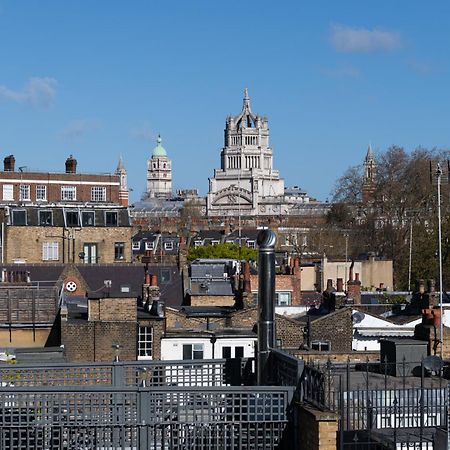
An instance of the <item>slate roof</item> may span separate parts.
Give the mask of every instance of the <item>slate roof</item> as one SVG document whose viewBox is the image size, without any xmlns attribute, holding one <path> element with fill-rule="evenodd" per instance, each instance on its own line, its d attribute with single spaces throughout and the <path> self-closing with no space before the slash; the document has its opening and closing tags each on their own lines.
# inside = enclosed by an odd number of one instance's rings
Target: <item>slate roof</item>
<svg viewBox="0 0 450 450">
<path fill-rule="evenodd" d="M 130 296 L 136 296 L 141 295 L 142 287 L 144 280 L 144 265 L 132 264 L 113 264 L 105 265 L 97 264 L 89 265 L 81 264 L 76 266 L 80 274 L 89 287 L 89 292 L 105 292 L 104 280 L 111 280 L 111 287 L 108 291 L 111 296 L 123 294 L 121 290 L 121 286 L 130 286 Z M 182 279 L 181 275 L 177 266 L 158 266 L 149 266 L 149 273 L 157 276 L 161 294 L 161 298 L 167 306 L 177 307 L 182 305 L 183 300 Z M 32 282 L 52 282 L 49 284 L 55 284 L 60 278 L 63 273 L 65 266 L 61 264 L 21 265 L 6 265 L 0 266 L 0 269 L 28 271 Z"/>
<path fill-rule="evenodd" d="M 90 288 L 90 291 L 99 291 L 104 289 L 104 280 L 111 280 L 111 287 L 109 291 L 111 296 L 117 295 L 121 293 L 121 286 L 130 286 L 130 294 L 137 296 L 141 294 L 142 286 L 144 279 L 144 265 L 79 265 L 77 268 Z M 167 306 L 177 307 L 181 305 L 183 301 L 182 281 L 180 273 L 177 266 L 149 266 L 149 273 L 157 276 L 162 299 Z"/>
</svg>

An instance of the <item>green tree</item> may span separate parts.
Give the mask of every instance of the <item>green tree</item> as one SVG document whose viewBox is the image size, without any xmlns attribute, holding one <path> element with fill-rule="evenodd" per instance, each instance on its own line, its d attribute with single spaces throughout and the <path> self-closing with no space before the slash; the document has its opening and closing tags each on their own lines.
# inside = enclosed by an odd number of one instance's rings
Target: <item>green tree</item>
<svg viewBox="0 0 450 450">
<path fill-rule="evenodd" d="M 447 167 L 448 152 L 419 148 L 409 154 L 401 147 L 393 146 L 377 156 L 377 171 L 373 194 L 370 202 L 364 205 L 356 193 L 361 191 L 362 183 L 355 168 L 350 168 L 337 182 L 333 195 L 333 201 L 337 203 L 328 216 L 328 226 L 332 229 L 346 230 L 350 235 L 349 255 L 356 256 L 360 253 L 374 252 L 380 256 L 394 260 L 394 284 L 397 289 L 406 289 L 408 285 L 408 272 L 411 223 L 413 228 L 412 265 L 411 281 L 421 278 L 438 278 L 436 251 L 438 247 L 437 228 L 437 195 L 436 184 L 430 183 L 430 161 L 432 167 L 436 167 L 437 162 L 441 161 L 443 167 Z M 441 199 L 442 205 L 442 213 L 444 276 L 444 286 L 450 286 L 450 258 L 446 257 L 450 252 L 448 241 L 450 226 L 447 219 L 449 211 L 449 193 L 448 184 L 443 183 Z M 443 179 L 444 183 L 447 179 L 446 173 Z M 343 209 L 343 201 L 348 209 Z"/>
<path fill-rule="evenodd" d="M 188 260 L 192 261 L 196 259 L 226 259 L 247 260 L 247 261 L 251 260 L 255 261 L 257 258 L 257 250 L 246 247 L 241 247 L 235 244 L 229 243 L 221 243 L 219 244 L 195 247 L 191 247 L 188 252 Z"/>
</svg>

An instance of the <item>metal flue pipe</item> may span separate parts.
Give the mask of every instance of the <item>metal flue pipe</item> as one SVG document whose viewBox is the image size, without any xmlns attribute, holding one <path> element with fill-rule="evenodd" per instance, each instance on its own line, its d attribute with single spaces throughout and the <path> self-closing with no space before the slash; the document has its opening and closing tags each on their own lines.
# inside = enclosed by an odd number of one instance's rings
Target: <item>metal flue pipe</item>
<svg viewBox="0 0 450 450">
<path fill-rule="evenodd" d="M 275 250 L 276 236 L 273 231 L 267 229 L 262 231 L 258 234 L 257 241 L 259 247 L 258 268 L 258 275 L 259 279 L 258 288 L 258 310 L 259 314 L 258 323 L 257 381 L 258 385 L 265 385 L 269 384 L 271 374 L 269 364 L 270 349 L 275 347 L 275 315 L 274 311 L 275 285 Z"/>
</svg>

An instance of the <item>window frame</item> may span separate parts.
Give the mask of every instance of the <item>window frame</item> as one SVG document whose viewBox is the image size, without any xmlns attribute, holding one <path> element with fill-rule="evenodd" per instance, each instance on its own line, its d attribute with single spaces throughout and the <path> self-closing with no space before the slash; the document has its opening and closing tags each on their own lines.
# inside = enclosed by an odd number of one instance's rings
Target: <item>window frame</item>
<svg viewBox="0 0 450 450">
<path fill-rule="evenodd" d="M 105 211 L 104 214 L 104 222 L 106 227 L 115 227 L 119 225 L 119 219 L 118 212 L 116 211 Z M 107 218 L 109 214 L 115 214 L 116 220 L 115 218 L 115 223 L 108 223 L 108 222 Z"/>
<path fill-rule="evenodd" d="M 47 186 L 45 185 L 39 184 L 41 185 L 36 185 L 35 189 L 36 201 L 38 202 L 43 201 L 47 201 Z M 38 193 L 42 194 L 43 191 L 43 196 L 39 195 L 38 194 Z"/>
<path fill-rule="evenodd" d="M 117 261 L 121 261 L 125 260 L 125 242 L 121 241 L 122 242 L 115 242 L 114 245 L 114 260 Z"/>
<path fill-rule="evenodd" d="M 137 251 L 135 250 L 140 250 L 141 248 L 141 241 L 132 241 L 132 250 Z"/>
<path fill-rule="evenodd" d="M 292 304 L 292 292 L 290 291 L 276 291 L 275 294 L 275 302 L 276 306 L 291 306 Z M 288 295 L 288 303 L 280 303 L 280 294 L 284 295 Z"/>
<path fill-rule="evenodd" d="M 153 347 L 154 331 L 152 326 L 146 325 L 143 326 L 139 325 L 138 330 L 137 360 L 153 360 Z"/>
<path fill-rule="evenodd" d="M 77 197 L 77 191 L 76 186 L 63 186 L 65 185 L 61 186 L 61 201 L 76 201 Z"/>
<path fill-rule="evenodd" d="M 46 241 L 42 243 L 42 260 L 45 261 L 59 261 L 59 243 L 55 241 Z"/>
<path fill-rule="evenodd" d="M 14 185 L 12 184 L 3 184 L 2 191 L 2 197 L 3 201 L 14 201 Z M 10 195 L 5 195 L 5 193 L 9 194 Z"/>
<path fill-rule="evenodd" d="M 330 352 L 331 350 L 331 343 L 330 341 L 320 340 L 315 340 L 311 342 L 311 350 L 319 351 Z M 324 349 L 322 347 L 328 347 Z M 318 348 L 313 348 L 316 347 Z"/>
<path fill-rule="evenodd" d="M 19 189 L 19 201 L 31 201 L 31 189 L 29 184 L 20 184 Z M 28 193 L 27 194 L 27 196 L 24 196 L 24 192 Z"/>
<path fill-rule="evenodd" d="M 24 209 L 13 209 L 11 212 L 12 225 L 17 226 L 27 226 L 27 211 Z M 15 215 L 18 213 L 23 213 L 24 215 L 24 223 L 16 223 Z"/>
<path fill-rule="evenodd" d="M 183 344 L 182 347 L 183 356 L 183 360 L 203 360 L 204 358 L 204 344 L 202 343 L 192 343 L 190 344 Z M 184 357 L 187 352 L 188 348 L 189 346 L 190 348 L 190 358 L 186 358 Z"/>
<path fill-rule="evenodd" d="M 154 241 L 146 241 L 145 244 L 145 250 L 148 251 L 154 250 Z"/>
<path fill-rule="evenodd" d="M 81 221 L 82 227 L 95 227 L 95 212 L 93 211 L 81 211 Z M 84 216 L 89 214 L 90 215 L 92 215 L 93 219 L 93 223 L 91 224 L 85 223 Z"/>
<path fill-rule="evenodd" d="M 165 241 L 164 244 L 164 250 L 171 251 L 174 249 L 174 242 L 172 241 Z"/>
<path fill-rule="evenodd" d="M 106 187 L 104 186 L 94 186 L 92 187 L 91 188 L 91 201 L 94 202 L 106 202 Z"/>
<path fill-rule="evenodd" d="M 64 211 L 65 217 L 65 223 L 66 227 L 71 228 L 75 228 L 80 227 L 80 215 L 78 210 L 66 210 L 68 211 Z M 77 216 L 77 223 L 76 225 L 70 224 L 69 225 L 68 214 L 76 214 Z"/>
<path fill-rule="evenodd" d="M 39 210 L 38 213 L 39 226 L 53 226 L 53 211 L 51 210 Z M 50 222 L 43 222 L 42 217 L 42 216 L 44 213 L 49 214 L 50 220 Z"/>
</svg>

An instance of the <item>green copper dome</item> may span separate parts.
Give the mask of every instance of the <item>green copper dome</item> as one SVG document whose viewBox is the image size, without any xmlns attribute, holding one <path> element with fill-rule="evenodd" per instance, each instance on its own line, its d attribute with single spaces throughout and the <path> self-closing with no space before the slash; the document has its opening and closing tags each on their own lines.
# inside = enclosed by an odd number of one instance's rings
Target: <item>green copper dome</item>
<svg viewBox="0 0 450 450">
<path fill-rule="evenodd" d="M 152 156 L 167 156 L 166 150 L 164 148 L 161 144 L 162 140 L 160 135 L 159 134 L 157 141 L 157 146 L 153 149 Z"/>
</svg>

